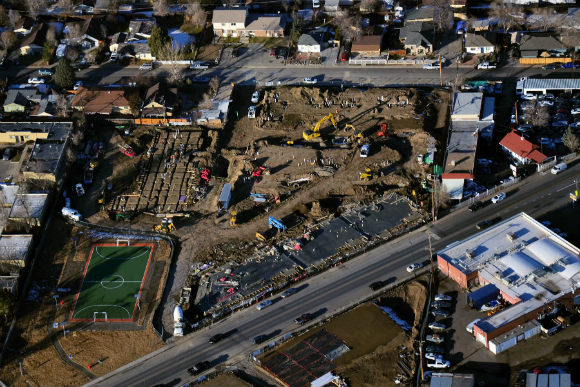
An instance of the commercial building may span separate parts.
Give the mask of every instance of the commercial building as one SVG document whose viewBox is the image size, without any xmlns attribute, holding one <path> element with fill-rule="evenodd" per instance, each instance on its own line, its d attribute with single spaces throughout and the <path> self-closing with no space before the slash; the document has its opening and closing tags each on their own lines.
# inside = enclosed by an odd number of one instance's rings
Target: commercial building
<svg viewBox="0 0 580 387">
<path fill-rule="evenodd" d="M 562 78 L 563 79 L 543 78 L 542 79 L 536 78 L 530 78 L 524 77 L 519 80 L 516 85 L 516 94 L 520 95 L 523 94 L 540 93 L 545 94 L 549 92 L 571 92 L 580 90 L 580 79 Z"/>
<path fill-rule="evenodd" d="M 502 297 L 509 305 L 502 311 L 496 313 L 478 322 L 474 327 L 474 334 L 477 341 L 482 343 L 494 353 L 498 353 L 539 332 L 538 327 L 532 321 L 546 316 L 555 311 L 557 307 L 565 307 L 580 304 L 580 249 L 570 243 L 543 225 L 524 213 L 520 213 L 486 230 L 448 246 L 437 253 L 438 266 L 442 273 L 452 279 L 465 289 L 471 289 L 483 285 L 495 286 Z"/>
</svg>

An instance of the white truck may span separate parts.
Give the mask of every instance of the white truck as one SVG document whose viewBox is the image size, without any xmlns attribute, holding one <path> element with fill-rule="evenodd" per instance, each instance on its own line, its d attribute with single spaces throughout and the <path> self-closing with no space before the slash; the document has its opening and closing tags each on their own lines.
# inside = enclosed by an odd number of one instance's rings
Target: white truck
<svg viewBox="0 0 580 387">
<path fill-rule="evenodd" d="M 184 325 L 183 321 L 183 319 L 184 321 L 182 308 L 178 305 L 174 308 L 174 331 L 173 335 L 176 336 L 183 336 L 183 325 Z"/>
<path fill-rule="evenodd" d="M 74 221 L 80 221 L 82 218 L 81 214 L 76 210 L 68 207 L 64 207 L 61 209 L 61 213 L 64 217 Z"/>
<path fill-rule="evenodd" d="M 450 362 L 441 358 L 436 358 L 436 359 L 432 361 L 428 361 L 427 364 L 428 368 L 435 368 L 440 369 L 449 368 L 450 366 Z"/>
</svg>

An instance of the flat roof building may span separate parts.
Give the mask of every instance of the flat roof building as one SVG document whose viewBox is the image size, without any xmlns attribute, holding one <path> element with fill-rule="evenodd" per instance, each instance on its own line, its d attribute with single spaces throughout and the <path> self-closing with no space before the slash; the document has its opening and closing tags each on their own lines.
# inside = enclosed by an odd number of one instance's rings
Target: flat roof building
<svg viewBox="0 0 580 387">
<path fill-rule="evenodd" d="M 547 78 L 543 79 L 539 78 L 521 78 L 516 85 L 516 93 L 519 94 L 540 93 L 545 94 L 549 92 L 560 91 L 564 91 L 571 92 L 576 90 L 580 90 L 580 79 L 563 78 L 559 79 Z"/>
<path fill-rule="evenodd" d="M 580 250 L 576 247 L 525 213 L 520 213 L 484 231 L 450 245 L 437 253 L 438 266 L 442 273 L 448 276 L 464 288 L 490 284 L 495 285 L 503 298 L 511 305 L 504 310 L 487 317 L 474 326 L 475 339 L 490 348 L 490 341 L 509 332 L 520 325 L 540 317 L 556 302 L 566 305 L 574 303 L 580 304 Z"/>
</svg>

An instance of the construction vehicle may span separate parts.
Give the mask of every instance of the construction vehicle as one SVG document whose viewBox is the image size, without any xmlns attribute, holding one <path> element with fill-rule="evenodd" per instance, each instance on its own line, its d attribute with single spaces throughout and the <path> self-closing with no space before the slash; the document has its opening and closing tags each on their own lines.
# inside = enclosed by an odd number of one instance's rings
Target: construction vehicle
<svg viewBox="0 0 580 387">
<path fill-rule="evenodd" d="M 83 183 L 86 185 L 92 184 L 93 182 L 93 178 L 94 172 L 92 168 L 91 168 L 87 165 L 84 170 L 83 177 Z"/>
<path fill-rule="evenodd" d="M 157 232 L 165 233 L 169 233 L 175 231 L 175 227 L 173 223 L 173 220 L 169 218 L 163 218 L 161 224 L 154 226 L 153 230 Z"/>
<path fill-rule="evenodd" d="M 252 171 L 252 176 L 257 180 L 255 181 L 259 183 L 261 180 L 263 175 L 270 175 L 270 169 L 266 167 L 262 166 L 258 166 L 255 170 Z"/>
<path fill-rule="evenodd" d="M 370 168 L 364 168 L 366 169 L 362 172 L 361 172 L 359 176 L 360 180 L 365 181 L 369 181 L 373 179 L 373 174 Z"/>
<path fill-rule="evenodd" d="M 379 127 L 379 131 L 377 132 L 377 136 L 382 137 L 387 137 L 388 124 L 386 123 L 381 123 Z"/>
<path fill-rule="evenodd" d="M 237 227 L 237 211 L 231 211 L 230 216 L 230 227 Z"/>
<path fill-rule="evenodd" d="M 258 232 L 257 231 L 255 235 L 258 240 L 264 242 L 267 240 L 265 236 L 262 234 Z"/>
<path fill-rule="evenodd" d="M 336 122 L 332 113 L 329 113 L 329 114 L 320 119 L 312 128 L 311 130 L 306 130 L 303 132 L 303 136 L 304 140 L 309 141 L 310 141 L 315 138 L 320 136 L 320 126 L 326 121 L 330 119 L 335 129 L 337 128 L 337 126 Z"/>
<path fill-rule="evenodd" d="M 269 217 L 268 221 L 270 226 L 270 227 L 274 227 L 281 231 L 285 231 L 287 228 L 281 221 L 273 217 Z"/>
<path fill-rule="evenodd" d="M 119 146 L 119 150 L 125 155 L 131 158 L 135 156 L 136 154 L 134 150 L 128 145 L 127 144 L 123 144 Z"/>
<path fill-rule="evenodd" d="M 361 139 L 365 138 L 364 137 L 362 132 L 354 127 L 354 126 L 350 124 L 346 124 L 344 129 L 347 131 L 350 129 L 352 129 L 352 133 L 350 136 L 351 141 L 354 142 L 360 143 Z"/>
<path fill-rule="evenodd" d="M 218 217 L 222 213 L 228 209 L 231 198 L 232 184 L 228 183 L 226 183 L 222 189 L 218 202 Z"/>
</svg>

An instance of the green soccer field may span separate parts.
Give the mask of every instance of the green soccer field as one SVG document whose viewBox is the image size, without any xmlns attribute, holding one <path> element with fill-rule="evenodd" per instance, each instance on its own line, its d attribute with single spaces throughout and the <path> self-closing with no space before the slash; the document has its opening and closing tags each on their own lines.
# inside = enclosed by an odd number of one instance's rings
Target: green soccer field
<svg viewBox="0 0 580 387">
<path fill-rule="evenodd" d="M 141 294 L 153 252 L 153 244 L 139 244 L 128 246 L 118 246 L 114 244 L 99 244 L 93 246 L 84 272 L 82 284 L 70 316 L 71 321 L 105 320 L 105 313 L 108 321 L 132 321 L 137 307 L 137 295 Z"/>
</svg>

